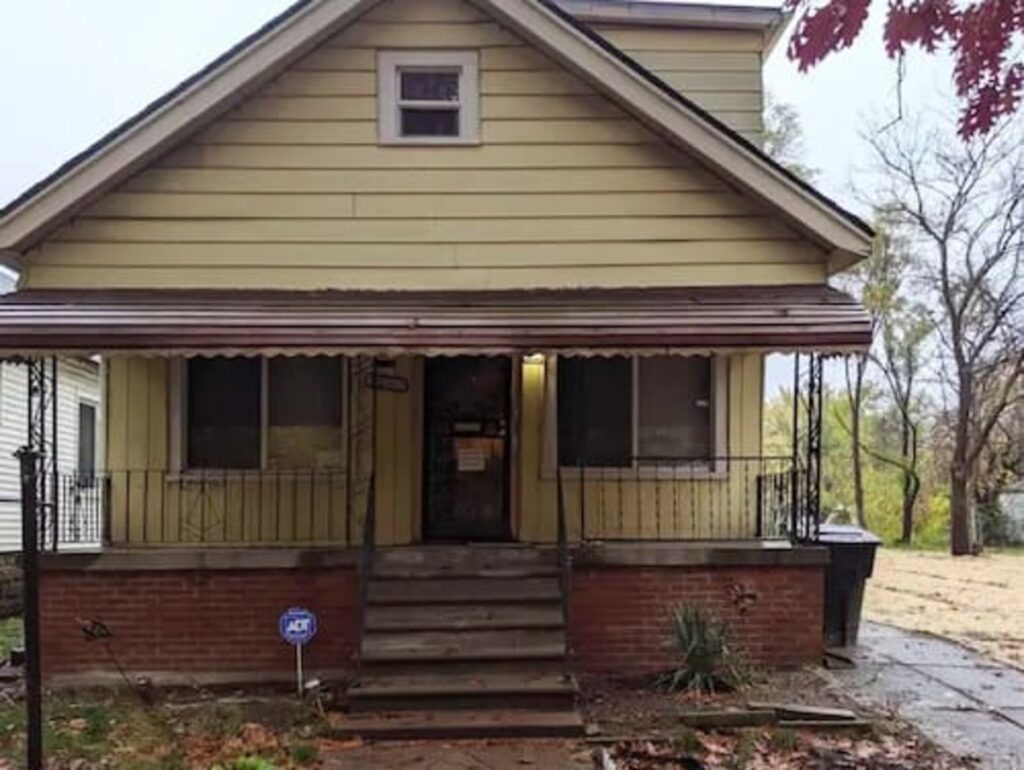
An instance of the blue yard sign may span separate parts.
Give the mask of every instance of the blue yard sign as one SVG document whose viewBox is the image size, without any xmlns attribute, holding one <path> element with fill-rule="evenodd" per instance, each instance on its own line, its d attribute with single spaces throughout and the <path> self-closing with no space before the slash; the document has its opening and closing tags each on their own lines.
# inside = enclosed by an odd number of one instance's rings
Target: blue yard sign
<svg viewBox="0 0 1024 770">
<path fill-rule="evenodd" d="M 301 608 L 290 608 L 283 613 L 279 620 L 279 633 L 284 641 L 294 646 L 303 646 L 309 643 L 315 636 L 317 632 L 317 620 L 315 615 L 307 609 Z"/>
<path fill-rule="evenodd" d="M 300 699 L 304 693 L 303 658 L 302 653 L 303 647 L 313 639 L 317 632 L 317 623 L 316 616 L 307 609 L 294 607 L 286 610 L 279 618 L 279 633 L 283 640 L 295 647 L 296 653 L 297 690 Z"/>
</svg>

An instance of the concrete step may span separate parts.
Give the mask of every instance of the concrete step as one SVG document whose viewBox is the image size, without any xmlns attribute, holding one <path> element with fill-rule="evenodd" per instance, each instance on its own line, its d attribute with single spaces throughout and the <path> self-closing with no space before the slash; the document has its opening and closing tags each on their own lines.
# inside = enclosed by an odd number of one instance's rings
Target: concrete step
<svg viewBox="0 0 1024 770">
<path fill-rule="evenodd" d="M 546 573 L 557 570 L 557 558 L 554 550 L 521 545 L 441 545 L 383 549 L 377 552 L 374 561 L 374 574 L 382 576 L 452 576 L 497 575 L 522 576 L 535 571 Z"/>
<path fill-rule="evenodd" d="M 515 629 L 538 628 L 561 628 L 564 622 L 562 605 L 558 602 L 553 601 L 548 603 L 504 604 L 457 604 L 453 605 L 435 604 L 371 606 L 367 608 L 364 620 L 366 631 L 405 631 Z"/>
<path fill-rule="evenodd" d="M 561 601 L 561 593 L 558 578 L 551 577 L 501 578 L 465 578 L 375 579 L 368 585 L 367 600 L 369 605 L 401 605 L 430 603 L 459 604 L 469 603 L 473 604 L 507 602 L 517 603 Z"/>
<path fill-rule="evenodd" d="M 463 676 L 476 677 L 499 674 L 518 675 L 528 674 L 539 675 L 564 675 L 567 669 L 564 653 L 555 654 L 553 649 L 550 654 L 538 654 L 527 657 L 520 657 L 458 658 L 431 659 L 427 658 L 401 659 L 387 656 L 374 660 L 363 660 L 361 666 L 362 676 L 417 676 L 435 674 L 447 676 Z"/>
<path fill-rule="evenodd" d="M 361 649 L 362 662 L 370 662 L 472 660 L 527 660 L 564 657 L 566 649 L 565 635 L 563 629 L 518 629 L 501 631 L 485 630 L 454 631 L 368 632 L 364 634 Z"/>
<path fill-rule="evenodd" d="M 372 711 L 389 712 L 436 709 L 509 710 L 519 709 L 552 710 L 573 709 L 578 690 L 572 677 L 564 674 L 519 672 L 502 674 L 486 673 L 474 675 L 460 674 L 437 674 L 368 676 L 358 685 L 348 690 L 350 711 L 363 713 Z"/>
<path fill-rule="evenodd" d="M 332 727 L 329 732 L 336 738 L 360 737 L 367 740 L 389 740 L 519 738 L 577 737 L 583 735 L 583 721 L 574 710 L 534 711 L 513 710 L 509 711 L 441 711 L 429 710 L 420 712 L 338 715 L 332 717 Z"/>
</svg>

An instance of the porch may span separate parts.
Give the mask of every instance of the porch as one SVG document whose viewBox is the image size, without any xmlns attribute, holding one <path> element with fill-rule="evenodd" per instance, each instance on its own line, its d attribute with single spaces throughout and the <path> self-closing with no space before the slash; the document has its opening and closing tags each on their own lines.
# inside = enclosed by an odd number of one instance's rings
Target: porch
<svg viewBox="0 0 1024 770">
<path fill-rule="evenodd" d="M 44 558 L 42 618 L 51 673 L 66 678 L 95 675 L 106 663 L 82 641 L 78 618 L 108 623 L 130 653 L 131 668 L 165 680 L 202 673 L 233 678 L 274 678 L 292 667 L 273 630 L 281 607 L 308 606 L 324 620 L 312 667 L 362 679 L 435 669 L 491 676 L 495 667 L 516 673 L 542 663 L 553 671 L 649 672 L 666 665 L 661 626 L 666 612 L 682 602 L 707 606 L 731 623 L 749 657 L 768 665 L 798 665 L 820 654 L 824 551 L 817 547 L 822 357 L 861 346 L 871 330 L 857 305 L 824 286 L 775 288 L 426 294 L 77 293 L 73 296 L 22 295 L 0 304 L 0 347 L 21 354 L 32 375 L 33 435 L 30 494 Z M 71 471 L 53 464 L 44 408 L 60 384 L 47 375 L 49 357 L 73 350 L 103 356 L 105 430 L 99 466 Z M 765 356 L 777 350 L 796 353 L 793 441 L 781 453 L 765 454 L 761 429 Z"/>
<path fill-rule="evenodd" d="M 808 397 L 797 414 L 796 441 L 786 455 L 761 454 L 762 355 L 725 353 L 717 355 L 589 358 L 532 355 L 370 358 L 320 355 L 304 357 L 113 358 L 106 361 L 106 469 L 42 467 L 39 474 L 41 544 L 54 551 L 83 548 L 334 548 L 470 542 L 532 543 L 773 541 L 808 543 L 816 538 L 817 397 Z M 809 384 L 820 381 L 820 359 L 805 357 L 795 379 L 810 396 Z M 682 455 L 633 453 L 650 449 L 688 451 Z"/>
</svg>

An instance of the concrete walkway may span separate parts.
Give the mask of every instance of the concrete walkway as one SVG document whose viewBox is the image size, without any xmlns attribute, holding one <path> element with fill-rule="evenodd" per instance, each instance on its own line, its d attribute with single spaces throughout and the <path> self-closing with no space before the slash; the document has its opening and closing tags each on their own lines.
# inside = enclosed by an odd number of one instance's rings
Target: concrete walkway
<svg viewBox="0 0 1024 770">
<path fill-rule="evenodd" d="M 920 728 L 929 738 L 953 753 L 978 758 L 980 767 L 989 770 L 1024 770 L 1024 673 L 984 657 L 951 642 L 879 624 L 865 623 L 861 630 L 859 648 L 855 656 L 857 666 L 854 670 L 833 672 L 837 680 L 855 699 L 877 708 L 889 709 Z"/>
</svg>

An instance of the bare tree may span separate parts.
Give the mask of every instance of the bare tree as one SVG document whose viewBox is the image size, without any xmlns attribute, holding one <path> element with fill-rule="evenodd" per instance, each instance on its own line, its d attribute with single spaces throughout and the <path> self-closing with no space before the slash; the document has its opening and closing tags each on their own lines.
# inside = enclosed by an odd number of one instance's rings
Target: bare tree
<svg viewBox="0 0 1024 770">
<path fill-rule="evenodd" d="M 918 469 L 921 410 L 918 391 L 924 363 L 924 348 L 932 332 L 932 324 L 924 304 L 907 296 L 907 285 L 917 264 L 911 244 L 901 231 L 899 221 L 883 211 L 878 216 L 877 229 L 879 241 L 874 258 L 877 264 L 873 284 L 867 291 L 866 303 L 876 309 L 880 339 L 871 358 L 885 380 L 899 424 L 899 448 L 897 456 L 875 453 L 874 457 L 899 468 L 902 480 L 901 543 L 910 544 L 913 535 L 914 513 L 921 488 L 921 479 Z"/>
<path fill-rule="evenodd" d="M 912 536 L 913 514 L 921 484 L 918 472 L 918 423 L 920 419 L 917 400 L 923 348 L 931 327 L 920 303 L 909 300 L 906 291 L 914 262 L 912 249 L 900 229 L 898 219 L 884 209 L 876 212 L 876 242 L 871 256 L 851 271 L 846 278 L 848 289 L 859 297 L 871 315 L 877 343 L 870 352 L 848 356 L 844 361 L 845 397 L 849 421 L 836 413 L 837 420 L 851 438 L 851 465 L 855 516 L 859 526 L 866 527 L 864 464 L 865 456 L 900 469 L 903 485 L 901 542 L 909 542 Z M 880 446 L 872 446 L 864 437 L 864 419 L 871 406 L 871 371 L 874 367 L 879 371 L 899 426 L 899 449 L 893 452 L 889 440 L 875 441 Z"/>
<path fill-rule="evenodd" d="M 1024 148 L 1018 124 L 1010 122 L 982 138 L 963 143 L 941 129 L 926 132 L 908 121 L 871 138 L 890 210 L 910 225 L 921 256 L 921 287 L 934 300 L 931 312 L 939 347 L 939 377 L 951 403 L 954 426 L 950 469 L 951 545 L 954 556 L 973 553 L 975 489 L 979 460 L 1003 414 L 1018 400 L 1024 375 Z"/>
</svg>

